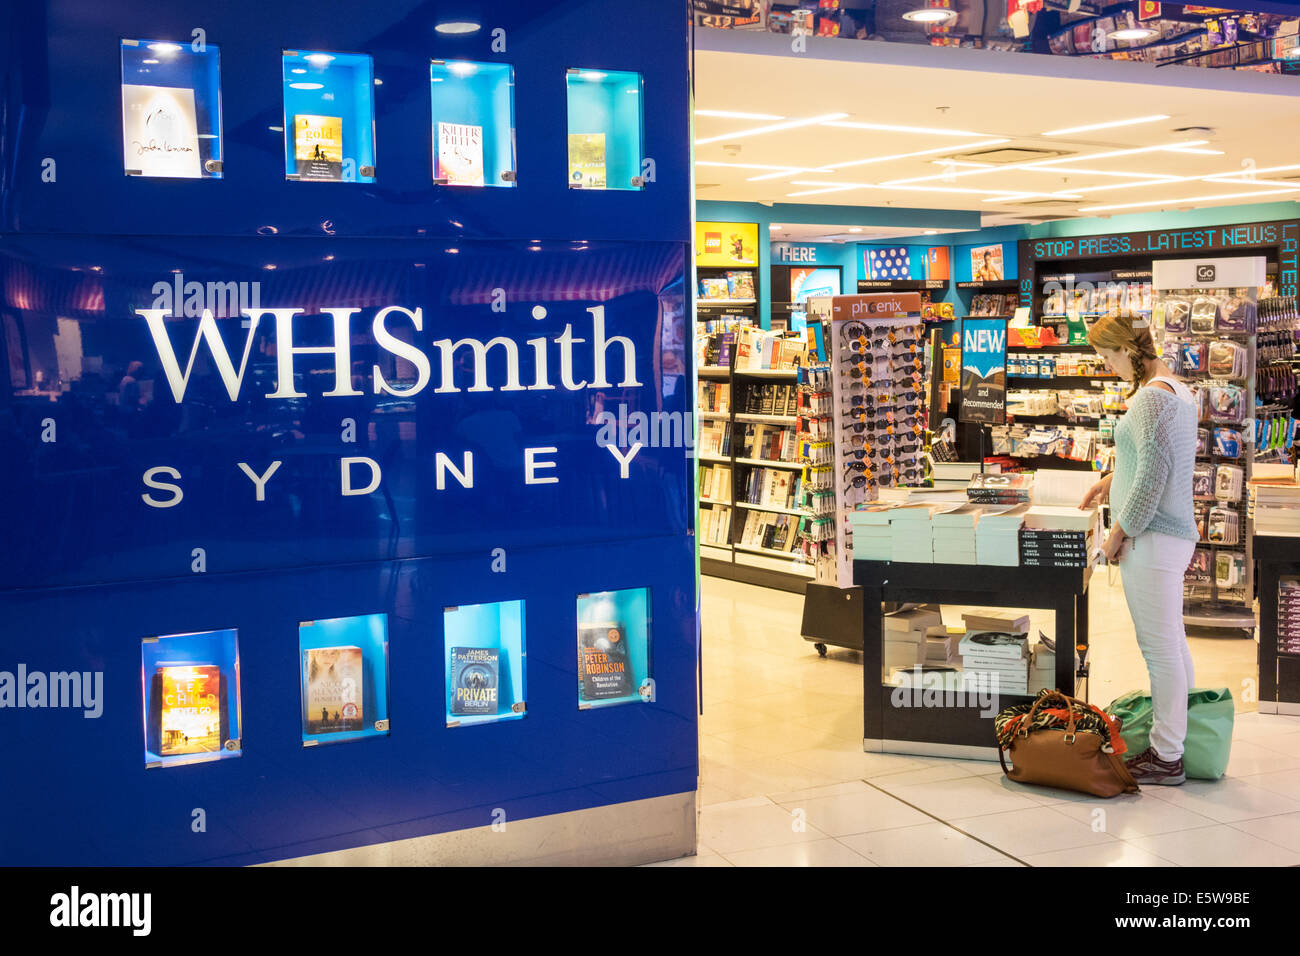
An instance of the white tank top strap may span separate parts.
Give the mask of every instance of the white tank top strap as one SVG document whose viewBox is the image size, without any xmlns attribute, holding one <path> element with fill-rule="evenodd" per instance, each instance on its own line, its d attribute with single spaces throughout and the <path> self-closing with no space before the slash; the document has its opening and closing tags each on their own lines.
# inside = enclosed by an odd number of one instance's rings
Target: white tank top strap
<svg viewBox="0 0 1300 956">
<path fill-rule="evenodd" d="M 1174 378 L 1167 376 L 1155 376 L 1146 383 L 1148 386 L 1157 382 L 1166 382 L 1173 390 L 1177 397 L 1191 402 L 1193 399 L 1190 389 L 1183 383 Z"/>
</svg>

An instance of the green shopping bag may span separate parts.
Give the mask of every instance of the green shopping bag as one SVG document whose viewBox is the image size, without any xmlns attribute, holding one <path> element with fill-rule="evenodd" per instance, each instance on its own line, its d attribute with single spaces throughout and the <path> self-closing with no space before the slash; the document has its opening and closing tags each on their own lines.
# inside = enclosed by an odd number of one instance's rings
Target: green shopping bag
<svg viewBox="0 0 1300 956">
<path fill-rule="evenodd" d="M 1188 726 L 1183 758 L 1186 775 L 1191 778 L 1218 779 L 1225 773 L 1229 759 L 1234 717 L 1234 703 L 1229 689 L 1193 688 L 1188 695 Z M 1153 710 L 1151 696 L 1146 691 L 1132 691 L 1116 699 L 1106 708 L 1108 713 L 1122 721 L 1121 734 L 1130 754 L 1136 755 L 1147 749 L 1153 722 Z"/>
</svg>

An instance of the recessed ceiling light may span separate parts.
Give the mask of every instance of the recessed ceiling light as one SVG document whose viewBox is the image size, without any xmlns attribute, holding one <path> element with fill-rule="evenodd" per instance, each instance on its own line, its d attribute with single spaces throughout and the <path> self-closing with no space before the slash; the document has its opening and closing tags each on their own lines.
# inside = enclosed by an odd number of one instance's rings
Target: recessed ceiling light
<svg viewBox="0 0 1300 956">
<path fill-rule="evenodd" d="M 754 128 L 749 130 L 701 139 L 694 141 L 697 146 L 724 140 L 730 140 L 777 131 L 805 126 L 825 123 L 832 120 L 842 119 L 849 114 L 840 112 L 821 115 L 804 119 L 788 121 Z"/>
<path fill-rule="evenodd" d="M 1224 155 L 1224 151 L 1204 148 L 1184 147 L 1169 147 L 1167 151 L 1174 152 L 1201 155 Z"/>
<path fill-rule="evenodd" d="M 777 121 L 786 118 L 780 115 L 734 111 L 720 110 L 696 109 L 694 115 L 709 117 L 743 119 L 766 121 Z"/>
<path fill-rule="evenodd" d="M 434 28 L 436 32 L 445 35 L 465 35 L 478 32 L 481 28 L 481 24 L 471 21 L 448 21 L 436 24 Z"/>
<path fill-rule="evenodd" d="M 924 235 L 934 235 L 938 234 L 938 230 L 930 229 L 923 232 Z"/>
<path fill-rule="evenodd" d="M 150 58 L 142 61 L 143 64 L 148 64 L 150 65 L 157 64 L 160 62 L 158 59 Z"/>
<path fill-rule="evenodd" d="M 336 58 L 332 55 L 319 53 L 307 54 L 305 59 L 314 66 L 323 67 Z"/>
<path fill-rule="evenodd" d="M 607 78 L 607 73 L 599 71 L 589 70 L 580 71 L 576 74 L 580 79 L 590 81 L 598 81 Z"/>
<path fill-rule="evenodd" d="M 770 231 L 776 231 L 781 230 L 782 226 L 778 224 L 773 223 L 769 225 Z"/>
<path fill-rule="evenodd" d="M 932 24 L 943 23 L 956 18 L 957 14 L 955 10 L 939 8 L 923 8 L 907 11 L 902 14 L 902 18 L 907 21 L 925 24 Z"/>
<path fill-rule="evenodd" d="M 1150 28 L 1142 27 L 1129 27 L 1114 31 L 1108 34 L 1108 39 L 1128 42 L 1145 40 L 1157 35 L 1158 31 Z"/>
<path fill-rule="evenodd" d="M 869 123 L 850 121 L 833 121 L 822 124 L 828 126 L 842 128 L 889 132 L 909 133 L 927 135 L 966 137 L 987 137 L 992 134 L 971 131 Z"/>
<path fill-rule="evenodd" d="M 849 230 L 850 233 L 860 233 L 864 231 L 862 227 L 851 227 Z"/>
<path fill-rule="evenodd" d="M 305 68 L 292 68 L 290 73 L 301 75 L 307 72 Z"/>
<path fill-rule="evenodd" d="M 1137 125 L 1170 119 L 1169 115 L 1161 114 L 1119 120 L 1109 121 L 1055 130 L 1042 133 L 1043 136 L 1057 136 L 1091 131 L 1096 130 Z"/>
<path fill-rule="evenodd" d="M 781 170 L 798 171 L 812 169 L 805 167 L 752 163 L 738 163 L 722 161 L 696 160 L 696 166 L 705 166 L 748 169 L 771 170 Z"/>
<path fill-rule="evenodd" d="M 1085 207 L 1080 207 L 1079 212 L 1097 212 L 1118 209 L 1163 206 L 1194 205 L 1201 202 L 1260 197 L 1300 191 L 1300 186 L 1295 186 L 1263 191 L 1210 195 L 1119 204 L 1113 204 Z"/>
<path fill-rule="evenodd" d="M 476 64 L 464 61 L 451 61 L 447 63 L 447 69 L 452 73 L 458 76 L 464 77 L 475 74 L 478 68 Z"/>
<path fill-rule="evenodd" d="M 290 88 L 300 90 L 310 91 L 323 89 L 324 84 L 311 82 L 295 82 L 289 84 Z"/>
<path fill-rule="evenodd" d="M 178 44 L 166 42 L 158 42 L 148 44 L 148 49 L 160 54 L 173 54 L 181 51 L 182 47 Z"/>
</svg>

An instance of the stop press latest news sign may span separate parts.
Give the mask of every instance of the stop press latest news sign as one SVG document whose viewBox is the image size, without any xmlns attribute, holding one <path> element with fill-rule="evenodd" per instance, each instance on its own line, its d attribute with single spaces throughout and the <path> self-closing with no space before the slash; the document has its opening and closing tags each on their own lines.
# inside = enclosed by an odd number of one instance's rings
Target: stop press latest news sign
<svg viewBox="0 0 1300 956">
<path fill-rule="evenodd" d="M 920 313 L 922 308 L 921 296 L 920 292 L 893 292 L 880 294 L 863 294 L 835 296 L 832 301 L 832 320 L 860 319 L 897 316 Z"/>
</svg>

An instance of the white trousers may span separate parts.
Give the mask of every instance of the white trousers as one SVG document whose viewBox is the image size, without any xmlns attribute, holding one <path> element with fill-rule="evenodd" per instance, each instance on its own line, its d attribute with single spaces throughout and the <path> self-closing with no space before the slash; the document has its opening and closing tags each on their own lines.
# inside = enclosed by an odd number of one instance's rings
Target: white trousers
<svg viewBox="0 0 1300 956">
<path fill-rule="evenodd" d="M 1183 619 L 1183 587 L 1184 573 L 1193 555 L 1195 542 L 1149 531 L 1135 538 L 1119 563 L 1125 596 L 1136 631 L 1137 642 L 1148 667 L 1154 716 L 1150 742 L 1160 759 L 1172 761 L 1182 757 L 1187 728 L 1188 691 L 1194 686 L 1194 665 L 1186 637 Z"/>
</svg>

